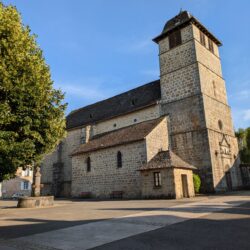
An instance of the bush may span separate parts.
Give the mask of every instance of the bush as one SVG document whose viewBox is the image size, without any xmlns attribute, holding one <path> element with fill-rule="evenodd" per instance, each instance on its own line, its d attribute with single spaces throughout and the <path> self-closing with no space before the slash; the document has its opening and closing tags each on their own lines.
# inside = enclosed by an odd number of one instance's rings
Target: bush
<svg viewBox="0 0 250 250">
<path fill-rule="evenodd" d="M 193 179 L 194 185 L 195 193 L 199 193 L 200 188 L 201 184 L 201 180 L 199 176 L 200 175 L 194 174 L 193 175 Z"/>
</svg>

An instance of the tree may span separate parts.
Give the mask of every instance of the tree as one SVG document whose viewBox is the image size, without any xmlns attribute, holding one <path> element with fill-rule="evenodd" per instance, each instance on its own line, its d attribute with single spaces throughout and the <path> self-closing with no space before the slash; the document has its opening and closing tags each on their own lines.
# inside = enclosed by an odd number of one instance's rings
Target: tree
<svg viewBox="0 0 250 250">
<path fill-rule="evenodd" d="M 195 193 L 199 193 L 201 185 L 201 180 L 198 174 L 193 174 L 193 181 L 194 185 Z"/>
<path fill-rule="evenodd" d="M 242 162 L 245 163 L 250 163 L 250 127 L 245 129 L 240 128 L 235 134 L 238 139 L 240 150 L 240 157 Z"/>
<path fill-rule="evenodd" d="M 63 102 L 64 94 L 59 90 L 53 89 L 53 82 L 51 78 L 49 66 L 45 62 L 42 51 L 36 43 L 36 36 L 32 34 L 28 26 L 23 26 L 21 17 L 16 8 L 12 6 L 5 6 L 0 1 L 0 181 L 7 178 L 14 176 L 18 167 L 24 167 L 31 165 L 39 164 L 45 154 L 51 152 L 65 134 L 65 120 L 64 113 L 66 106 Z"/>
</svg>

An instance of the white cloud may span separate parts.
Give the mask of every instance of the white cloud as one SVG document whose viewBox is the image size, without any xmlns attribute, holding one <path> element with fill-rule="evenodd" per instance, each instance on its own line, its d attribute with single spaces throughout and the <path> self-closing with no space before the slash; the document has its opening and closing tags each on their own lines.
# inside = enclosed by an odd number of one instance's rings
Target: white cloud
<svg viewBox="0 0 250 250">
<path fill-rule="evenodd" d="M 246 90 L 242 90 L 240 91 L 229 95 L 230 98 L 233 98 L 239 100 L 245 100 L 249 98 L 250 98 L 250 90 L 248 89 L 244 89 Z"/>
<path fill-rule="evenodd" d="M 79 97 L 90 100 L 93 100 L 105 98 L 105 96 L 102 91 L 101 89 L 96 88 L 92 86 L 85 86 L 69 85 L 65 85 L 61 87 L 62 91 L 66 93 L 66 96 L 70 95 L 72 96 Z"/>
<path fill-rule="evenodd" d="M 60 88 L 66 94 L 66 98 L 70 97 L 71 98 L 82 98 L 88 101 L 94 101 L 103 99 L 107 97 L 107 93 L 104 92 L 102 88 L 105 82 L 103 79 L 96 77 L 87 77 L 84 79 L 78 80 L 77 82 L 75 81 L 66 82 L 60 81 L 55 81 L 55 85 L 54 83 L 55 88 Z"/>
</svg>

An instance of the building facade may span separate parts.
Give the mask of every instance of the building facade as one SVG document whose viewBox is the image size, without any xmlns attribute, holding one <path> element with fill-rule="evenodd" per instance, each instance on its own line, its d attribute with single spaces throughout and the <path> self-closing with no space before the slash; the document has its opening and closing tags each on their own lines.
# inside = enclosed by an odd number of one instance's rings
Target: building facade
<svg viewBox="0 0 250 250">
<path fill-rule="evenodd" d="M 5 180 L 1 183 L 2 189 L 2 198 L 13 198 L 13 196 L 17 196 L 15 198 L 20 195 L 27 196 L 31 196 L 32 187 L 33 179 L 33 170 L 29 168 L 26 168 L 25 170 L 20 167 L 17 170 L 15 178 L 13 178 L 9 180 Z"/>
<path fill-rule="evenodd" d="M 194 17 L 186 11 L 182 11 L 175 17 L 167 21 L 161 34 L 152 40 L 159 46 L 160 79 L 119 95 L 71 112 L 67 117 L 67 136 L 53 153 L 45 157 L 41 170 L 44 194 L 53 194 L 59 196 L 80 196 L 88 195 L 104 198 L 114 194 L 122 194 L 127 198 L 146 197 L 168 197 L 179 198 L 193 195 L 192 170 L 201 176 L 203 192 L 217 192 L 236 189 L 242 185 L 239 165 L 238 146 L 233 127 L 230 107 L 228 106 L 225 83 L 222 74 L 219 52 L 220 41 L 210 32 Z"/>
</svg>

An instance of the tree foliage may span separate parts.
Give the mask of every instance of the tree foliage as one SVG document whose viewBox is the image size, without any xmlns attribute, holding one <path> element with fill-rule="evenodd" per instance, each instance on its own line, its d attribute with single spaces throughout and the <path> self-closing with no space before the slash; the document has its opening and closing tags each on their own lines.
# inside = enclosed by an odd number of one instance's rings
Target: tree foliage
<svg viewBox="0 0 250 250">
<path fill-rule="evenodd" d="M 199 176 L 200 175 L 194 174 L 193 175 L 193 179 L 194 185 L 195 193 L 199 193 L 201 185 L 201 180 Z"/>
<path fill-rule="evenodd" d="M 245 163 L 250 163 L 250 126 L 249 128 L 243 129 L 242 128 L 238 129 L 235 134 L 238 139 L 240 151 L 240 157 L 242 162 Z"/>
<path fill-rule="evenodd" d="M 50 70 L 44 59 L 42 51 L 36 43 L 36 36 L 32 34 L 28 26 L 23 26 L 21 17 L 15 7 L 11 6 L 4 6 L 0 1 L 0 181 L 6 178 L 14 175 L 18 167 L 24 167 L 30 164 L 37 164 L 41 161 L 43 156 L 54 148 L 65 134 L 65 123 L 64 112 L 67 105 L 62 103 L 64 96 L 60 90 L 53 89 L 53 82 L 51 79 Z"/>
</svg>

